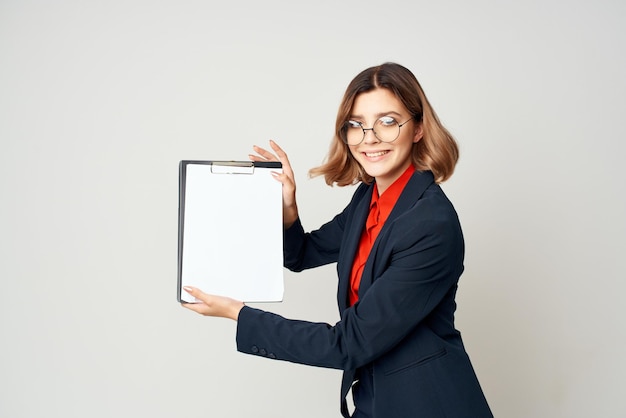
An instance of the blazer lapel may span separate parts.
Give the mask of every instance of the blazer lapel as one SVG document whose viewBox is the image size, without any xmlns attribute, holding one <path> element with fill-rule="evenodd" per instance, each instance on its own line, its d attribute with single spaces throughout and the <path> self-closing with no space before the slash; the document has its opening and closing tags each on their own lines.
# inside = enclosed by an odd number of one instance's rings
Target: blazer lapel
<svg viewBox="0 0 626 418">
<path fill-rule="evenodd" d="M 422 172 L 416 171 L 412 176 L 402 192 L 373 245 L 364 268 L 359 289 L 359 300 L 371 285 L 375 279 L 374 266 L 374 262 L 381 240 L 389 229 L 391 224 L 401 215 L 411 208 L 418 201 L 429 186 L 434 183 L 434 177 L 430 171 L 426 171 Z"/>
<path fill-rule="evenodd" d="M 348 218 L 345 226 L 337 268 L 339 281 L 338 284 L 338 291 L 337 296 L 340 313 L 348 307 L 348 293 L 350 282 L 351 271 L 354 258 L 369 211 L 369 207 L 373 190 L 373 183 L 367 189 L 362 198 L 356 204 L 351 214 Z"/>
</svg>

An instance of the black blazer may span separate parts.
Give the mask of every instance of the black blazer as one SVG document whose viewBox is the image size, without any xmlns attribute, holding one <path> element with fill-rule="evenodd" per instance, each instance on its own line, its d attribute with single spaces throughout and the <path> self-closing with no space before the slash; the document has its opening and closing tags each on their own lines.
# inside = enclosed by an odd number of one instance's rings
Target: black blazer
<svg viewBox="0 0 626 418">
<path fill-rule="evenodd" d="M 458 280 L 463 270 L 464 242 L 456 211 L 429 172 L 415 172 L 407 184 L 375 242 L 363 271 L 359 292 L 359 302 L 348 308 L 348 292 L 352 263 L 368 213 L 373 186 L 362 185 L 357 188 L 350 203 L 339 215 L 316 231 L 305 233 L 299 220 L 285 232 L 284 261 L 287 268 L 296 271 L 336 262 L 339 280 L 337 296 L 341 319 L 336 325 L 293 320 L 246 306 L 240 313 L 237 328 L 237 348 L 241 352 L 304 364 L 345 370 L 340 399 L 345 397 L 352 383 L 356 369 L 365 366 L 372 370 L 374 391 L 373 409 L 376 418 L 408 418 L 413 417 L 440 418 L 484 418 L 492 416 L 458 332 L 454 327 L 455 296 Z"/>
</svg>

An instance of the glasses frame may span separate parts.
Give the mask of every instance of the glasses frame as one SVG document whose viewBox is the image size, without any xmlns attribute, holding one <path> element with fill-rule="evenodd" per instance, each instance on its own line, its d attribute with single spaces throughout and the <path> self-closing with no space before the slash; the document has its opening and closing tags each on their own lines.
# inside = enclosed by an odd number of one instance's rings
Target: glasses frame
<svg viewBox="0 0 626 418">
<path fill-rule="evenodd" d="M 365 128 L 361 122 L 357 122 L 363 131 L 363 135 L 361 139 L 358 143 L 352 144 L 348 143 L 347 134 L 347 130 L 345 126 L 350 121 L 345 121 L 343 131 L 341 137 L 342 141 L 347 145 L 352 146 L 360 145 L 364 140 L 366 135 L 366 131 L 372 131 L 375 137 L 380 141 L 384 143 L 390 143 L 395 141 L 400 135 L 402 127 L 415 118 L 411 116 L 411 118 L 402 123 L 398 123 L 398 134 L 393 140 L 387 141 L 384 140 L 379 137 L 373 127 L 369 128 Z M 380 121 L 384 116 L 377 119 L 376 122 Z M 391 118 L 395 120 L 395 118 Z"/>
</svg>

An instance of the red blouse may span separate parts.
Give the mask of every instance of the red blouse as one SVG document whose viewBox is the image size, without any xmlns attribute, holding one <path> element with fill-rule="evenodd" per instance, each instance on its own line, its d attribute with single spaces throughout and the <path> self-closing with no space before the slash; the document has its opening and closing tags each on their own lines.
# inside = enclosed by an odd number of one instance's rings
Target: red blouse
<svg viewBox="0 0 626 418">
<path fill-rule="evenodd" d="M 369 213 L 353 263 L 350 280 L 349 299 L 350 307 L 358 301 L 358 291 L 364 266 L 375 241 L 379 233 L 397 201 L 401 193 L 416 169 L 411 164 L 400 177 L 379 197 L 377 186 L 375 183 L 371 200 Z"/>
</svg>

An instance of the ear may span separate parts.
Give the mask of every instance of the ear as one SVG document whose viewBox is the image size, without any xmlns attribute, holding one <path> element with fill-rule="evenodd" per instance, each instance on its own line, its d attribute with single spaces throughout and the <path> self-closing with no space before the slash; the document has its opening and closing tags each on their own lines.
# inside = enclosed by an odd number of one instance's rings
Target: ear
<svg viewBox="0 0 626 418">
<path fill-rule="evenodd" d="M 414 132 L 413 143 L 417 143 L 418 142 L 422 139 L 423 135 L 423 123 L 419 122 L 417 125 Z"/>
</svg>

